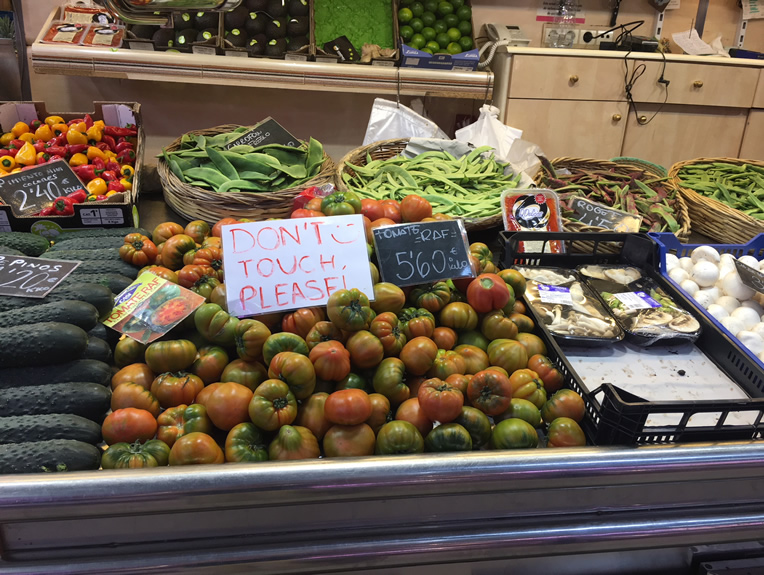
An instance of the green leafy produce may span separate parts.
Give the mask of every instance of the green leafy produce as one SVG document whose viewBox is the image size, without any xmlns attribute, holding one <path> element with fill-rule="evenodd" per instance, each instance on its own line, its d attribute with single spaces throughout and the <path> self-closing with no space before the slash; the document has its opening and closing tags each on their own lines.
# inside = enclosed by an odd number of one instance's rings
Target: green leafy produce
<svg viewBox="0 0 764 575">
<path fill-rule="evenodd" d="M 372 160 L 369 155 L 365 166 L 348 165 L 356 174 L 343 173 L 343 179 L 348 189 L 363 197 L 381 200 L 386 199 L 400 200 L 409 194 L 416 194 L 426 199 L 432 204 L 434 213 L 443 213 L 455 216 L 478 219 L 498 215 L 501 211 L 501 194 L 505 189 L 517 187 L 520 177 L 507 170 L 508 164 L 497 162 L 492 155 L 484 156 L 491 148 L 485 145 L 458 159 L 446 152 L 429 151 L 412 158 L 396 157 L 385 160 Z"/>
<path fill-rule="evenodd" d="M 681 186 L 692 190 L 703 196 L 717 200 L 758 220 L 764 220 L 764 168 L 754 165 L 744 163 L 740 165 L 720 162 L 705 164 L 692 164 L 682 167 L 678 173 Z"/>
<path fill-rule="evenodd" d="M 298 148 L 289 147 L 278 144 L 269 144 L 255 147 L 248 145 L 238 145 L 226 150 L 227 145 L 249 130 L 245 126 L 232 132 L 209 137 L 187 134 L 182 137 L 180 149 L 170 152 L 164 149 L 162 157 L 175 176 L 185 183 L 220 193 L 237 192 L 269 192 L 298 186 L 316 176 L 320 171 L 324 161 L 324 151 L 321 143 L 313 139 Z"/>
<path fill-rule="evenodd" d="M 388 0 L 316 0 L 314 4 L 316 43 L 320 46 L 341 36 L 346 36 L 359 52 L 365 43 L 377 45 L 381 48 L 394 48 L 392 3 Z"/>
</svg>

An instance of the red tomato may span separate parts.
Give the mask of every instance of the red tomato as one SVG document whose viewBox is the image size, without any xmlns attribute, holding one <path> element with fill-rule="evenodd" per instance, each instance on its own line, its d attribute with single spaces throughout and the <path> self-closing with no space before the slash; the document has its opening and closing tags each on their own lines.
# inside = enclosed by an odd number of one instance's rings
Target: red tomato
<svg viewBox="0 0 764 575">
<path fill-rule="evenodd" d="M 336 425 L 330 428 L 326 433 L 323 440 L 324 453 L 328 457 L 343 457 L 364 456 L 373 455 L 375 447 L 376 439 L 374 432 L 370 426 L 364 423 L 354 425 Z"/>
<path fill-rule="evenodd" d="M 586 438 L 583 431 L 576 421 L 572 419 L 564 417 L 560 417 L 553 420 L 550 424 L 548 430 L 548 447 L 577 447 L 586 445 Z"/>
<path fill-rule="evenodd" d="M 282 331 L 293 333 L 305 339 L 308 334 L 315 324 L 326 319 L 322 308 L 301 308 L 283 316 L 282 321 Z"/>
<path fill-rule="evenodd" d="M 149 411 L 156 418 L 159 414 L 161 409 L 158 401 L 151 391 L 138 384 L 131 382 L 125 382 L 117 387 L 112 393 L 111 398 L 111 409 L 114 411 L 124 408 L 135 408 Z"/>
<path fill-rule="evenodd" d="M 395 419 L 409 422 L 415 426 L 424 437 L 433 429 L 433 422 L 426 416 L 422 410 L 417 397 L 413 397 L 403 402 L 398 408 L 395 414 Z"/>
<path fill-rule="evenodd" d="M 379 227 L 384 227 L 397 224 L 391 219 L 387 217 L 383 217 L 375 220 L 371 222 L 367 229 L 367 241 L 369 244 L 373 244 L 373 230 Z"/>
<path fill-rule="evenodd" d="M 217 428 L 226 431 L 232 429 L 235 425 L 249 421 L 248 407 L 253 395 L 253 391 L 241 384 L 227 381 L 215 389 L 206 402 L 207 413 L 210 419 Z"/>
<path fill-rule="evenodd" d="M 209 398 L 215 390 L 223 384 L 222 382 L 215 382 L 204 387 L 204 389 L 198 393 L 193 403 L 195 403 L 207 406 L 207 402 Z"/>
<path fill-rule="evenodd" d="M 290 219 L 308 218 L 317 217 L 323 217 L 324 215 L 322 212 L 308 209 L 298 209 L 293 211 L 290 215 Z"/>
<path fill-rule="evenodd" d="M 364 422 L 371 416 L 372 410 L 372 405 L 368 395 L 365 391 L 358 389 L 351 388 L 337 391 L 327 397 L 324 407 L 324 413 L 327 420 L 340 425 L 357 425 Z"/>
<path fill-rule="evenodd" d="M 437 345 L 439 349 L 450 350 L 455 346 L 458 338 L 457 334 L 453 329 L 446 327 L 437 327 L 433 332 L 432 339 Z"/>
<path fill-rule="evenodd" d="M 468 287 L 466 292 L 468 303 L 479 313 L 487 313 L 493 310 L 500 310 L 506 305 L 510 297 L 510 293 L 506 283 L 496 274 L 485 273 L 479 275 Z"/>
<path fill-rule="evenodd" d="M 214 237 L 222 237 L 222 227 L 228 225 L 239 223 L 238 219 L 230 217 L 227 217 L 220 220 L 212 226 L 211 235 Z"/>
<path fill-rule="evenodd" d="M 177 439 L 170 452 L 169 461 L 169 465 L 217 464 L 223 464 L 225 460 L 223 451 L 211 436 L 200 432 L 193 432 Z"/>
<path fill-rule="evenodd" d="M 311 349 L 309 357 L 313 363 L 316 375 L 319 379 L 331 381 L 342 381 L 350 372 L 350 354 L 341 342 L 332 340 L 330 341 L 320 342 Z"/>
<path fill-rule="evenodd" d="M 442 423 L 446 423 L 454 420 L 460 415 L 464 402 L 463 395 L 461 391 L 440 379 L 436 378 L 432 378 L 425 381 L 419 389 L 417 396 L 421 408 L 428 419 Z"/>
<path fill-rule="evenodd" d="M 147 389 L 150 389 L 155 378 L 153 371 L 144 363 L 136 363 L 127 366 L 118 371 L 112 378 L 111 383 L 112 390 L 116 389 L 121 384 L 127 382 L 135 383 Z"/>
<path fill-rule="evenodd" d="M 400 211 L 403 222 L 421 222 L 424 218 L 432 216 L 432 206 L 427 200 L 415 194 L 411 194 L 401 199 L 400 206 Z"/>
<path fill-rule="evenodd" d="M 323 198 L 314 197 L 316 198 L 311 198 L 303 208 L 314 211 L 321 211 L 321 205 Z"/>
<path fill-rule="evenodd" d="M 541 413 L 542 417 L 546 423 L 550 423 L 554 420 L 561 417 L 573 419 L 575 421 L 579 422 L 583 420 L 586 411 L 584 401 L 580 395 L 573 391 L 568 389 L 563 389 L 556 392 L 541 408 Z"/>
<path fill-rule="evenodd" d="M 375 367 L 381 362 L 384 357 L 384 347 L 381 341 L 377 337 L 367 330 L 360 330 L 352 334 L 348 339 L 345 346 L 350 355 L 353 365 L 363 369 Z"/>
<path fill-rule="evenodd" d="M 383 209 L 384 217 L 390 219 L 396 223 L 401 223 L 401 211 L 400 204 L 395 200 L 390 199 L 388 200 L 382 200 L 381 205 Z"/>
<path fill-rule="evenodd" d="M 372 407 L 372 413 L 365 423 L 369 425 L 376 434 L 383 425 L 392 418 L 390 400 L 382 394 L 376 393 L 371 393 L 369 397 Z"/>
<path fill-rule="evenodd" d="M 384 217 L 384 210 L 379 200 L 365 198 L 361 200 L 361 214 L 369 218 L 370 221 L 373 222 L 380 218 Z"/>
<path fill-rule="evenodd" d="M 183 372 L 171 373 L 167 372 L 157 376 L 151 386 L 151 391 L 163 408 L 173 407 L 183 404 L 189 405 L 193 404 L 195 399 L 198 394 L 204 387 L 204 383 L 198 376 L 188 373 Z"/>
<path fill-rule="evenodd" d="M 553 393 L 563 387 L 564 377 L 560 371 L 556 368 L 554 363 L 547 357 L 541 354 L 537 354 L 530 357 L 528 361 L 527 367 L 537 373 L 544 384 L 544 387 L 547 393 Z"/>
<path fill-rule="evenodd" d="M 512 395 L 511 385 L 508 377 L 496 370 L 487 369 L 479 372 L 472 379 L 468 385 L 467 393 L 472 405 L 489 416 L 498 415 L 504 412 L 510 406 Z"/>
<path fill-rule="evenodd" d="M 447 377 L 445 381 L 453 387 L 459 390 L 463 395 L 465 400 L 467 400 L 466 395 L 469 382 L 472 378 L 472 375 L 452 374 Z"/>
<path fill-rule="evenodd" d="M 121 442 L 130 443 L 137 441 L 144 442 L 153 438 L 157 431 L 157 421 L 152 413 L 145 410 L 128 407 L 111 412 L 105 419 L 102 425 L 102 433 L 104 441 L 110 445 Z"/>
<path fill-rule="evenodd" d="M 324 406 L 329 394 L 324 392 L 313 393 L 307 400 L 304 400 L 298 410 L 297 416 L 294 422 L 295 425 L 305 427 L 311 431 L 319 441 L 322 439 L 329 428 L 333 426 L 333 423 L 327 420 L 324 413 Z"/>
<path fill-rule="evenodd" d="M 414 338 L 405 344 L 400 354 L 400 358 L 406 367 L 407 371 L 415 375 L 424 375 L 432 366 L 437 355 L 438 350 L 437 343 L 426 337 L 421 336 Z"/>
</svg>

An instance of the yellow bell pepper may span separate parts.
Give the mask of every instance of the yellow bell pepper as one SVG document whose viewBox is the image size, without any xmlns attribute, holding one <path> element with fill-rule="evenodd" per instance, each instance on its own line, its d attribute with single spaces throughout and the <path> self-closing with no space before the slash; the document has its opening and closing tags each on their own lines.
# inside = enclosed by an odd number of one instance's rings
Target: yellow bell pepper
<svg viewBox="0 0 764 575">
<path fill-rule="evenodd" d="M 135 172 L 134 167 L 128 164 L 126 164 L 121 166 L 120 171 L 121 175 L 125 177 L 126 178 L 132 178 Z"/>
<path fill-rule="evenodd" d="M 56 137 L 67 133 L 69 129 L 69 125 L 62 123 L 58 124 L 54 124 L 51 128 L 51 129 L 53 133 Z"/>
<path fill-rule="evenodd" d="M 70 129 L 74 129 L 79 132 L 86 133 L 88 128 L 86 123 L 83 121 L 70 125 Z"/>
<path fill-rule="evenodd" d="M 14 138 L 15 140 L 15 138 L 12 132 L 8 132 L 3 134 L 0 137 L 0 146 L 4 147 L 9 145 Z"/>
<path fill-rule="evenodd" d="M 132 183 L 131 178 L 123 178 L 119 180 L 119 181 L 123 186 L 126 190 L 131 190 L 132 188 Z"/>
<path fill-rule="evenodd" d="M 86 188 L 90 195 L 104 195 L 107 190 L 107 184 L 105 180 L 101 178 L 96 178 L 87 183 Z"/>
<path fill-rule="evenodd" d="M 42 124 L 35 132 L 34 135 L 35 139 L 40 140 L 47 142 L 54 137 L 53 130 L 52 132 L 51 127 L 46 124 Z"/>
<path fill-rule="evenodd" d="M 44 123 L 49 126 L 51 127 L 55 125 L 56 124 L 65 124 L 65 122 L 63 118 L 59 116 L 49 116 L 45 118 Z"/>
<path fill-rule="evenodd" d="M 87 144 L 88 140 L 85 131 L 78 131 L 75 126 L 71 126 L 66 134 L 67 143 L 71 145 L 76 145 Z M 82 125 L 84 126 L 84 122 Z"/>
<path fill-rule="evenodd" d="M 102 133 L 105 128 L 105 122 L 102 120 L 96 120 L 98 121 L 94 121 L 93 126 L 96 126 L 102 131 Z"/>
<path fill-rule="evenodd" d="M 104 152 L 98 148 L 94 146 L 90 146 L 87 150 L 87 156 L 88 160 L 92 160 L 95 158 L 99 158 L 107 162 L 107 158 Z"/>
<path fill-rule="evenodd" d="M 118 192 L 114 190 L 110 190 L 112 191 L 108 191 L 105 195 L 107 196 L 105 197 L 110 197 L 120 192 Z"/>
<path fill-rule="evenodd" d="M 104 153 L 109 160 L 116 160 L 117 156 L 117 154 L 116 153 L 109 150 L 106 150 Z"/>
<path fill-rule="evenodd" d="M 11 133 L 17 138 L 23 134 L 30 132 L 30 128 L 26 123 L 22 122 L 17 122 L 11 130 Z"/>
<path fill-rule="evenodd" d="M 89 162 L 88 157 L 84 154 L 80 153 L 76 153 L 70 158 L 69 163 L 70 166 L 76 166 L 87 165 Z"/>
<path fill-rule="evenodd" d="M 28 142 L 24 142 L 26 143 L 20 148 L 15 157 L 16 163 L 20 166 L 27 166 L 36 164 L 36 155 L 37 153 L 32 144 Z"/>
<path fill-rule="evenodd" d="M 96 142 L 96 143 L 101 141 L 103 134 L 103 129 L 93 124 L 86 132 L 87 139 L 91 143 Z"/>
<path fill-rule="evenodd" d="M 16 162 L 13 156 L 4 156 L 0 158 L 0 169 L 5 170 L 3 171 L 9 172 L 16 167 Z"/>
<path fill-rule="evenodd" d="M 26 132 L 28 133 L 21 134 L 18 138 L 18 139 L 29 143 L 34 144 L 35 140 L 34 134 L 30 132 Z"/>
</svg>

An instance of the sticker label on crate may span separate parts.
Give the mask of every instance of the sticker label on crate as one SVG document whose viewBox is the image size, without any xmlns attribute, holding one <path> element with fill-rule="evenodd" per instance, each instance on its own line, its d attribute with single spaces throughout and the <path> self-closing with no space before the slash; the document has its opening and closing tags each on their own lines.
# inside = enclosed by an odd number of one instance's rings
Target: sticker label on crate
<svg viewBox="0 0 764 575">
<path fill-rule="evenodd" d="M 627 308 L 631 310 L 656 308 L 661 306 L 661 304 L 644 292 L 625 292 L 613 294 L 613 296 L 617 299 Z"/>
<path fill-rule="evenodd" d="M 22 256 L 14 256 L 0 255 L 0 295 L 34 298 L 43 298 L 76 268 L 82 263 L 78 261 L 63 261 Z"/>
<path fill-rule="evenodd" d="M 545 303 L 569 305 L 573 305 L 572 297 L 569 288 L 561 286 L 557 286 L 542 284 L 538 284 L 539 297 L 541 301 Z"/>
<path fill-rule="evenodd" d="M 764 274 L 758 270 L 745 264 L 735 260 L 735 266 L 743 284 L 760 293 L 764 293 Z"/>
<path fill-rule="evenodd" d="M 82 188 L 82 184 L 70 167 L 65 161 L 55 161 L 0 178 L 0 196 L 5 203 L 10 205 L 15 215 L 29 215 L 40 211 L 57 198 L 68 194 Z"/>
<path fill-rule="evenodd" d="M 584 198 L 574 198 L 571 202 L 571 207 L 576 213 L 580 222 L 586 225 L 600 227 L 624 233 L 634 233 L 638 232 L 643 218 L 624 211 L 611 208 Z"/>
<path fill-rule="evenodd" d="M 120 225 L 124 224 L 124 217 L 121 208 L 84 208 L 79 212 L 83 225 L 89 226 L 112 225 Z"/>
<path fill-rule="evenodd" d="M 248 132 L 225 146 L 227 150 L 240 145 L 249 145 L 255 147 L 271 144 L 279 144 L 290 147 L 297 148 L 301 145 L 299 140 L 272 118 L 268 117 Z"/>
</svg>

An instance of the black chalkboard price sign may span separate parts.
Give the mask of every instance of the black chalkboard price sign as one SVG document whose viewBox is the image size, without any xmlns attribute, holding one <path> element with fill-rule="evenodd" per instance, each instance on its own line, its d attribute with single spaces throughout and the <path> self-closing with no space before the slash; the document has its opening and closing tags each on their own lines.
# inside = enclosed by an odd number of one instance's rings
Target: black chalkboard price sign
<svg viewBox="0 0 764 575">
<path fill-rule="evenodd" d="M 443 221 L 402 224 L 374 229 L 374 243 L 382 280 L 400 286 L 406 286 L 449 279 L 474 277 L 469 260 L 469 250 L 462 220 Z"/>
<path fill-rule="evenodd" d="M 76 261 L 63 261 L 21 256 L 0 255 L 0 295 L 36 298 L 43 298 L 77 267 L 82 262 Z"/>
<path fill-rule="evenodd" d="M 15 174 L 10 174 L 0 178 L 0 196 L 4 202 L 10 205 L 15 215 L 28 215 L 38 212 L 59 197 L 64 196 L 84 187 L 66 161 L 55 161 L 24 170 Z"/>
<path fill-rule="evenodd" d="M 736 260 L 735 265 L 738 273 L 743 284 L 760 293 L 764 293 L 764 274 L 758 270 Z"/>
<path fill-rule="evenodd" d="M 279 144 L 290 147 L 297 148 L 301 145 L 299 140 L 290 133 L 272 118 L 268 117 L 254 128 L 240 137 L 226 145 L 226 149 L 230 149 L 236 146 L 243 145 L 249 145 L 255 147 L 271 144 Z"/>
</svg>

